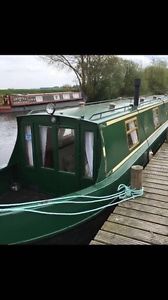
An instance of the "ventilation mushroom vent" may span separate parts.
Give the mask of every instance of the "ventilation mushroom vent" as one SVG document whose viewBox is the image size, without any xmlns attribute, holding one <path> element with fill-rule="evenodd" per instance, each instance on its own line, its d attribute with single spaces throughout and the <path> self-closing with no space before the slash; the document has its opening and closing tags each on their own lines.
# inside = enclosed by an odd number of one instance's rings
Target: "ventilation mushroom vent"
<svg viewBox="0 0 168 300">
<path fill-rule="evenodd" d="M 145 99 L 145 97 L 141 97 L 140 99 L 140 103 L 143 103 Z"/>
<path fill-rule="evenodd" d="M 109 105 L 109 109 L 112 110 L 114 110 L 116 105 L 114 103 L 110 103 Z"/>
</svg>

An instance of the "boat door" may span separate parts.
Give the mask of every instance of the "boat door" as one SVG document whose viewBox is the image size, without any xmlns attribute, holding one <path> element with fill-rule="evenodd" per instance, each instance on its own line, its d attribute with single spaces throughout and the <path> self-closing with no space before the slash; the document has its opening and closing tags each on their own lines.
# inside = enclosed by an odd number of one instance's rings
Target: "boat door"
<svg viewBox="0 0 168 300">
<path fill-rule="evenodd" d="M 80 143 L 81 147 L 80 158 L 80 189 L 90 186 L 96 182 L 98 168 L 100 161 L 98 158 L 100 154 L 100 148 L 98 143 L 97 132 L 97 128 L 98 127 L 93 124 L 85 122 L 83 122 L 83 123 L 80 130 L 81 135 L 80 136 Z"/>
<path fill-rule="evenodd" d="M 59 194 L 61 195 L 65 194 L 70 193 L 79 189 L 79 153 L 80 149 L 79 138 L 79 127 L 78 120 L 64 118 L 60 120 L 59 125 L 57 128 L 57 146 L 56 144 L 57 152 L 57 158 L 56 156 L 57 164 L 57 176 L 59 184 Z"/>
</svg>

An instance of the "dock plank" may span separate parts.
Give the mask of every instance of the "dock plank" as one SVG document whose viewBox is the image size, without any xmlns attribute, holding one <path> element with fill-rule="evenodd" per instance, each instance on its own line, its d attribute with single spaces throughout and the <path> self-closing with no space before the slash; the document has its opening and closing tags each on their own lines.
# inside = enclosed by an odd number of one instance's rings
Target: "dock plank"
<svg viewBox="0 0 168 300">
<path fill-rule="evenodd" d="M 154 168 L 163 170 L 167 171 L 168 170 L 168 166 L 164 165 L 166 164 L 161 165 L 160 163 L 153 162 L 152 164 L 152 161 L 149 168 Z M 149 167 L 145 168 L 148 169 L 148 168 Z"/>
<path fill-rule="evenodd" d="M 152 193 L 145 192 L 142 198 L 146 198 L 152 200 L 152 199 L 155 200 L 164 202 L 168 202 L 168 197 L 164 196 L 165 195 L 160 195 Z M 148 202 L 151 203 L 151 202 L 152 201 Z"/>
<path fill-rule="evenodd" d="M 160 208 L 152 206 L 153 205 L 146 205 L 138 203 L 136 203 L 132 201 L 128 201 L 121 203 L 119 206 L 128 208 L 133 209 L 139 210 L 145 212 L 147 212 L 157 215 L 168 217 L 168 211 L 165 209 Z"/>
<path fill-rule="evenodd" d="M 168 191 L 166 190 L 160 189 L 155 186 L 157 185 L 150 186 L 145 184 L 145 183 L 143 184 L 144 190 L 145 192 L 158 194 L 159 195 L 168 196 Z"/>
<path fill-rule="evenodd" d="M 165 142 L 153 157 L 143 171 L 143 182 L 144 192 L 143 196 L 127 201 L 118 204 L 103 225 L 94 238 L 94 241 L 106 245 L 119 245 L 123 244 L 125 245 L 140 244 L 155 245 L 153 244 L 162 245 L 168 245 L 168 144 Z M 92 241 L 91 244 L 95 244 Z"/>
<path fill-rule="evenodd" d="M 153 158 L 151 162 L 151 163 L 155 163 L 161 165 L 165 165 L 167 168 L 168 164 L 168 157 L 167 159 L 163 158 L 162 159 L 159 155 L 157 158 Z"/>
<path fill-rule="evenodd" d="M 106 245 L 106 244 L 96 240 L 92 240 L 90 244 L 91 245 Z"/>
<path fill-rule="evenodd" d="M 145 170 L 144 172 L 143 170 L 143 175 L 145 179 L 149 178 L 154 179 L 156 178 L 160 180 L 167 181 L 168 181 L 168 174 L 163 174 L 156 172 L 149 172 Z"/>
<path fill-rule="evenodd" d="M 148 221 L 159 224 L 168 226 L 168 218 L 166 217 L 161 216 L 152 214 L 147 212 L 139 211 L 133 209 L 129 209 L 124 207 L 117 207 L 114 212 L 114 214 L 126 216 L 141 220 Z"/>
<path fill-rule="evenodd" d="M 160 168 L 152 166 L 149 166 L 149 167 L 145 169 L 145 171 L 150 172 L 156 172 L 160 174 L 163 174 L 164 177 L 164 174 L 168 174 L 168 171 L 163 169 L 163 168 L 160 167 Z"/>
<path fill-rule="evenodd" d="M 123 225 L 126 224 L 131 227 L 148 231 L 161 234 L 164 235 L 168 235 L 168 226 L 166 226 L 151 222 L 132 218 L 132 217 L 125 216 L 114 214 L 113 214 L 109 216 L 108 221 L 121 224 Z"/>
<path fill-rule="evenodd" d="M 139 229 L 127 226 L 128 225 L 123 225 L 107 221 L 103 224 L 102 229 L 116 234 L 125 236 L 131 238 L 141 241 L 146 242 L 152 244 L 168 244 L 168 237 L 158 234 L 144 230 Z"/>
<path fill-rule="evenodd" d="M 144 180 L 143 185 L 145 187 L 149 188 L 153 188 L 153 187 L 158 190 L 164 190 L 162 191 L 167 192 L 168 190 L 168 185 L 164 184 L 158 184 L 156 183 L 154 184 Z M 168 193 L 166 194 L 167 196 L 168 194 Z"/>
<path fill-rule="evenodd" d="M 152 157 L 151 161 L 158 160 L 162 159 L 162 161 L 167 160 L 168 160 L 168 152 L 166 151 L 162 152 L 158 152 Z"/>
<path fill-rule="evenodd" d="M 143 186 L 146 182 L 146 184 L 149 183 L 159 184 L 163 186 L 163 188 L 165 184 L 165 190 L 167 187 L 168 183 L 168 179 L 166 180 L 158 179 L 156 176 L 155 179 L 150 177 L 146 177 L 145 175 L 143 182 Z"/>
<path fill-rule="evenodd" d="M 147 243 L 134 239 L 120 235 L 106 231 L 102 230 L 100 230 L 97 235 L 96 237 L 96 241 L 103 243 L 117 245 L 122 245 L 141 244 L 147 244 Z"/>
<path fill-rule="evenodd" d="M 150 206 L 152 206 L 164 209 L 168 209 L 168 203 L 164 202 L 165 201 L 160 201 L 152 199 L 151 199 L 149 203 L 149 199 L 145 198 L 142 198 L 138 199 L 140 198 L 135 198 L 134 201 L 135 203 L 144 204 Z"/>
</svg>

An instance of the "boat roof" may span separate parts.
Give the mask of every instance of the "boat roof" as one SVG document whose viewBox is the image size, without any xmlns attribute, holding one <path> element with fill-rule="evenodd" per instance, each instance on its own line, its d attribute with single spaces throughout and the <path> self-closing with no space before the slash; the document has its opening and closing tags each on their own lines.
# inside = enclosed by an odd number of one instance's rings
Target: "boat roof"
<svg viewBox="0 0 168 300">
<path fill-rule="evenodd" d="M 81 102 L 81 105 L 69 108 L 64 108 L 56 110 L 53 115 L 56 116 L 60 116 L 68 117 L 76 119 L 83 119 L 83 120 L 95 123 L 100 124 L 105 122 L 125 115 L 133 111 L 133 102 L 134 102 L 133 98 L 119 98 L 117 99 L 102 101 L 87 103 Z M 138 98 L 140 99 L 139 104 L 137 109 L 140 110 L 154 105 L 158 105 L 168 100 L 168 95 L 159 95 L 158 96 L 154 96 L 142 97 Z M 49 115 L 46 111 L 33 112 L 32 110 L 31 115 Z"/>
<path fill-rule="evenodd" d="M 63 91 L 60 92 L 58 91 L 54 92 L 46 92 L 32 93 L 16 94 L 12 94 L 9 96 L 20 96 L 18 97 L 23 96 L 21 97 L 26 96 L 36 96 L 49 95 L 64 94 L 71 94 L 75 93 L 74 94 L 76 93 L 81 94 L 81 92 L 79 91 L 67 91 L 63 92 Z"/>
</svg>

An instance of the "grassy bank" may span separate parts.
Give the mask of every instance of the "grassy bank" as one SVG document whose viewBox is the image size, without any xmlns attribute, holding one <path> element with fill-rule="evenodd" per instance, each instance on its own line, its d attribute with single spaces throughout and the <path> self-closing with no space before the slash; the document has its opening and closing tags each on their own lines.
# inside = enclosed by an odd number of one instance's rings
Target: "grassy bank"
<svg viewBox="0 0 168 300">
<path fill-rule="evenodd" d="M 16 94 L 27 94 L 42 93 L 46 93 L 59 92 L 74 91 L 78 91 L 79 89 L 75 87 L 67 87 L 65 88 L 61 87 L 59 88 L 43 89 L 8 89 L 0 90 L 0 95 L 2 95 L 9 94 L 7 95 Z"/>
</svg>

